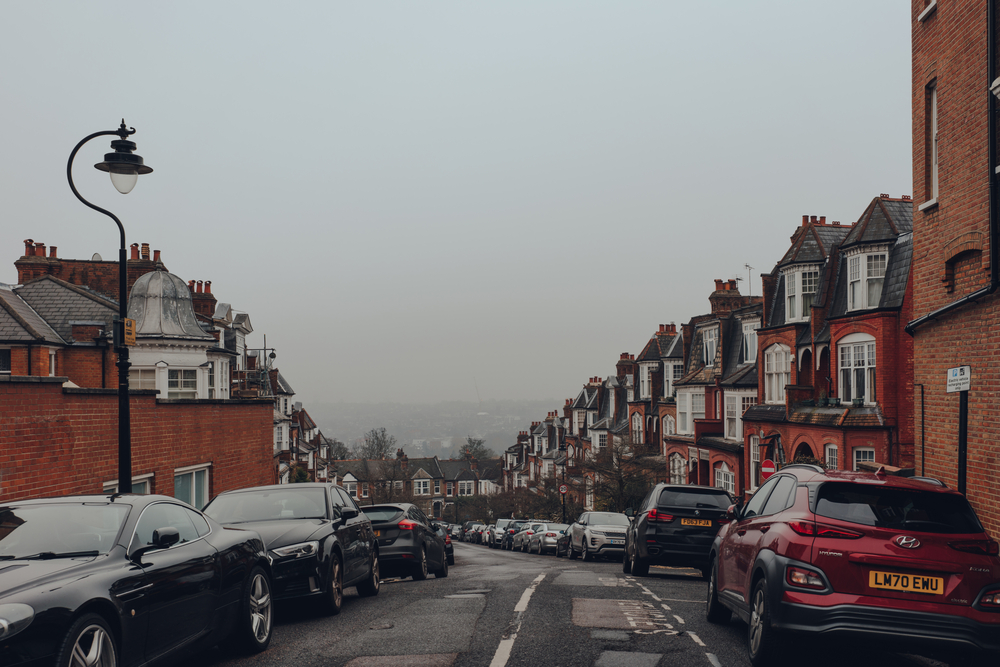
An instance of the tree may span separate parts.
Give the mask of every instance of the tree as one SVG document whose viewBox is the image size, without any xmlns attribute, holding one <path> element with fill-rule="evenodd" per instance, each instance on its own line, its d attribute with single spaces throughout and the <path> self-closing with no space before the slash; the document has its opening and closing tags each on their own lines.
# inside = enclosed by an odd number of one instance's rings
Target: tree
<svg viewBox="0 0 1000 667">
<path fill-rule="evenodd" d="M 482 438 L 476 438 L 470 435 L 466 439 L 466 444 L 462 446 L 461 455 L 463 458 L 481 460 L 495 457 L 495 453 L 490 449 L 486 447 Z"/>
<path fill-rule="evenodd" d="M 642 446 L 634 446 L 629 437 L 611 436 L 609 445 L 596 454 L 590 453 L 579 467 L 591 481 L 591 490 L 594 496 L 594 507 L 609 511 L 621 512 L 630 507 L 637 507 L 656 480 L 664 474 L 664 465 L 654 456 L 649 456 Z"/>
<path fill-rule="evenodd" d="M 407 490 L 406 483 L 410 478 L 398 459 L 392 459 L 366 460 L 366 467 L 368 474 L 367 482 L 369 486 L 369 504 L 386 503 L 415 502 L 411 491 Z"/>
<path fill-rule="evenodd" d="M 331 457 L 335 460 L 345 460 L 349 458 L 350 452 L 347 446 L 342 442 L 338 440 L 334 440 L 331 449 Z"/>
<path fill-rule="evenodd" d="M 291 477 L 291 483 L 305 483 L 310 482 L 308 471 L 304 467 L 296 466 L 293 473 Z"/>
<path fill-rule="evenodd" d="M 356 452 L 357 457 L 363 459 L 385 459 L 392 455 L 396 446 L 396 440 L 394 436 L 389 435 L 384 427 L 372 429 L 364 435 L 364 439 Z"/>
</svg>

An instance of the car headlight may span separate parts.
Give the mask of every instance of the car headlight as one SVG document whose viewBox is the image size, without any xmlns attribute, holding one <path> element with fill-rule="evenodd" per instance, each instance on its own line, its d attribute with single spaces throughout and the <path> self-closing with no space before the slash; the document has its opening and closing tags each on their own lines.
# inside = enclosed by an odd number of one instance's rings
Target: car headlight
<svg viewBox="0 0 1000 667">
<path fill-rule="evenodd" d="M 31 606 L 21 603 L 11 603 L 7 604 L 0 604 L 0 640 L 9 638 L 28 627 L 31 623 L 34 617 L 34 610 Z"/>
<path fill-rule="evenodd" d="M 302 558 L 316 555 L 319 550 L 319 541 L 311 541 L 273 549 L 272 550 L 276 555 L 282 558 Z"/>
</svg>

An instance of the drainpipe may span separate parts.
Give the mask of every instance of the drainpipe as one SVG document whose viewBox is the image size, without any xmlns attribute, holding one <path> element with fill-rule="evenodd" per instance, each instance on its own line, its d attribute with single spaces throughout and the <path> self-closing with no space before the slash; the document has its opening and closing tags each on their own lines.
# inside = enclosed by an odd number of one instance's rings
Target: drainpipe
<svg viewBox="0 0 1000 667">
<path fill-rule="evenodd" d="M 989 157 L 988 173 L 989 185 L 989 238 L 990 260 L 990 284 L 926 315 L 909 322 L 903 329 L 912 337 L 916 329 L 930 321 L 935 320 L 960 307 L 992 294 L 1000 287 L 1000 250 L 997 246 L 998 238 L 998 222 L 1000 211 L 998 205 L 998 185 L 997 174 L 994 170 L 997 164 L 997 158 L 995 130 L 997 103 L 997 97 L 991 88 L 998 77 L 995 64 L 997 48 L 995 35 L 996 11 L 996 0 L 989 0 L 987 9 L 988 17 L 987 35 L 988 39 L 988 79 L 990 88 L 987 89 L 988 103 L 988 135 Z M 1000 94 L 999 87 L 996 94 Z"/>
</svg>

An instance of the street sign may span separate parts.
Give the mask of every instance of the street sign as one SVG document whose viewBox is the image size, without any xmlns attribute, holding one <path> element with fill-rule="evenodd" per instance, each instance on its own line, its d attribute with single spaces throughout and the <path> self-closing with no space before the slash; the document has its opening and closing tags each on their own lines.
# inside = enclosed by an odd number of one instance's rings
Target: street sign
<svg viewBox="0 0 1000 667">
<path fill-rule="evenodd" d="M 569 492 L 568 491 L 568 486 L 565 484 L 563 484 L 559 486 L 559 492 L 564 495 Z"/>
<path fill-rule="evenodd" d="M 776 466 L 773 460 L 765 459 L 761 464 L 761 476 L 762 480 L 766 480 L 776 472 Z"/>
<path fill-rule="evenodd" d="M 960 367 L 951 368 L 947 371 L 946 382 L 946 393 L 952 393 L 965 391 L 969 391 L 971 387 L 971 366 L 962 366 Z"/>
<path fill-rule="evenodd" d="M 126 318 L 124 321 L 124 346 L 133 346 L 136 344 L 135 327 L 135 320 Z"/>
</svg>

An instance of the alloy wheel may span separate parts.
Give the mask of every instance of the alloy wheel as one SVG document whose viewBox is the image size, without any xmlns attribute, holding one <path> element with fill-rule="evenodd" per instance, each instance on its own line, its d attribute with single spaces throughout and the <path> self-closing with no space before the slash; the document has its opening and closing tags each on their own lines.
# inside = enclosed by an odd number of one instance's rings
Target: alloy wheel
<svg viewBox="0 0 1000 667">
<path fill-rule="evenodd" d="M 257 573 L 251 583 L 249 604 L 251 617 L 251 631 L 258 642 L 264 642 L 270 633 L 272 625 L 272 603 L 269 585 L 264 573 Z"/>
<path fill-rule="evenodd" d="M 73 646 L 70 663 L 70 667 L 116 667 L 116 658 L 111 636 L 100 625 L 94 624 L 85 628 L 78 636 Z"/>
</svg>

